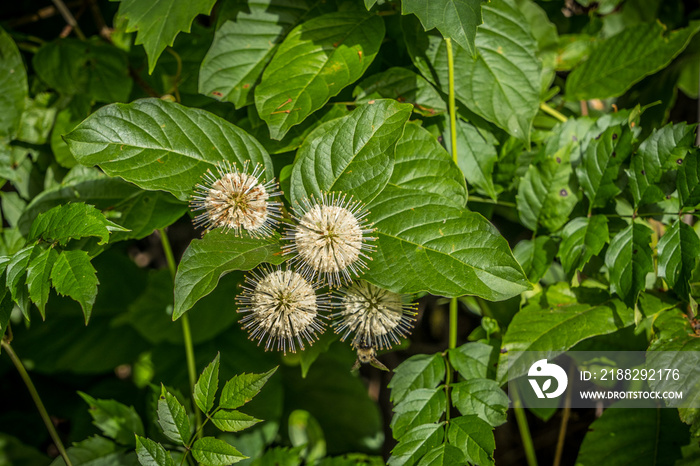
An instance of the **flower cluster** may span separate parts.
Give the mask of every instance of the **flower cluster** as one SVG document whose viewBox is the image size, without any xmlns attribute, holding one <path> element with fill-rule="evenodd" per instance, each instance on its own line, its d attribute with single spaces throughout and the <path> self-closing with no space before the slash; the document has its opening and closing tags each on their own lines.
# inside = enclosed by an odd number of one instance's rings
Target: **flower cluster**
<svg viewBox="0 0 700 466">
<path fill-rule="evenodd" d="M 387 349 L 408 336 L 415 320 L 415 310 L 405 297 L 358 279 L 367 268 L 375 247 L 374 229 L 368 218 L 369 213 L 362 203 L 343 193 L 323 193 L 320 197 L 311 196 L 295 206 L 282 238 L 286 242 L 282 251 L 289 259 L 287 268 L 264 266 L 246 275 L 242 291 L 236 298 L 239 312 L 246 315 L 240 320 L 243 327 L 259 345 L 265 339 L 265 350 L 274 349 L 284 352 L 304 349 L 305 343 L 312 344 L 325 329 L 324 319 L 331 318 L 334 329 L 344 342 L 352 333 L 351 345 L 358 351 L 358 361 L 386 369 L 376 358 L 376 350 Z M 191 204 L 193 211 L 202 211 L 194 219 L 195 225 L 204 227 L 207 231 L 219 228 L 234 235 L 261 238 L 272 236 L 282 219 L 282 203 L 271 200 L 282 195 L 275 180 L 264 181 L 264 168 L 259 164 L 251 170 L 247 162 L 239 170 L 236 164 L 226 162 L 217 166 L 218 175 L 208 170 L 200 184 L 196 185 Z M 318 292 L 326 285 L 335 292 Z"/>
</svg>

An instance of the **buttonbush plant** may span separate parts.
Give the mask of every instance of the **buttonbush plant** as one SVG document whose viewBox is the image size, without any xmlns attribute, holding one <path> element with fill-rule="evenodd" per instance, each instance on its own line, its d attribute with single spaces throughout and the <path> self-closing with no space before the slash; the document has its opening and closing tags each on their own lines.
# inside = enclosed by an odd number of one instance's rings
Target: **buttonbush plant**
<svg viewBox="0 0 700 466">
<path fill-rule="evenodd" d="M 0 464 L 211 465 L 530 465 L 691 465 L 700 462 L 700 411 L 656 407 L 634 410 L 525 409 L 506 385 L 514 351 L 546 351 L 553 355 L 573 350 L 698 351 L 700 155 L 697 135 L 700 8 L 692 2 L 648 0 L 295 0 L 6 1 L 0 13 L 0 337 Z M 218 177 L 243 169 L 270 190 L 256 193 L 257 215 L 278 214 L 258 235 L 251 226 L 219 221 L 207 196 Z M 296 268 L 331 305 L 291 304 L 283 297 L 241 325 L 238 311 L 259 312 L 257 287 L 245 274 Z M 359 279 L 383 298 L 365 298 L 384 321 L 347 339 L 353 320 L 337 323 L 340 284 Z M 317 201 L 333 208 L 307 224 L 305 246 L 294 245 L 296 228 Z M 314 330 L 302 335 L 308 321 L 282 311 L 314 312 Z M 193 228 L 192 219 L 204 210 L 206 230 Z M 327 249 L 311 251 L 317 236 L 328 241 Z M 215 205 L 248 203 L 237 194 Z M 337 207 L 353 210 L 341 223 Z M 311 266 L 300 254 L 318 259 Z"/>
</svg>

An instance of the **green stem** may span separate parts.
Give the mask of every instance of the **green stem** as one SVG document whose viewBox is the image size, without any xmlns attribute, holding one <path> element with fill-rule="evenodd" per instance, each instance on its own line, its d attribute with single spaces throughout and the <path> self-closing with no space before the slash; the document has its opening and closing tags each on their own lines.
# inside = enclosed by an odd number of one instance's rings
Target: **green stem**
<svg viewBox="0 0 700 466">
<path fill-rule="evenodd" d="M 22 363 L 11 346 L 6 340 L 2 340 L 1 345 L 8 355 L 17 369 L 29 392 L 52 439 L 64 461 L 67 466 L 72 466 L 71 461 L 61 440 L 39 395 L 30 377 Z"/>
<path fill-rule="evenodd" d="M 450 397 L 450 385 L 452 381 L 453 370 L 449 361 L 448 353 L 446 351 L 443 355 L 445 360 L 446 368 L 445 391 L 446 398 L 448 401 L 446 412 L 446 417 L 445 419 L 447 424 L 449 424 L 450 418 L 450 411 L 451 403 L 449 403 Z"/>
<path fill-rule="evenodd" d="M 520 434 L 528 465 L 531 466 L 537 466 L 537 461 L 534 446 L 524 410 L 519 394 L 516 388 L 512 387 L 510 391 L 510 394 L 513 401 L 513 407 Z"/>
<path fill-rule="evenodd" d="M 449 94 L 448 99 L 450 123 L 451 147 L 453 160 L 457 165 L 458 159 L 458 154 L 456 134 L 456 117 L 455 102 L 454 79 L 454 63 L 452 45 L 450 37 L 445 39 L 446 44 L 448 64 L 448 90 Z"/>
<path fill-rule="evenodd" d="M 562 122 L 564 122 L 568 121 L 568 118 L 564 115 L 550 106 L 544 102 L 542 102 L 539 107 L 542 110 L 553 117 Z"/>
<path fill-rule="evenodd" d="M 186 356 L 187 367 L 190 387 L 190 391 L 194 391 L 194 386 L 196 382 L 196 369 L 193 343 L 188 315 L 184 314 L 180 319 L 182 327 Z M 170 243 L 165 229 L 158 229 L 161 238 L 161 242 L 171 276 L 174 282 L 176 274 L 176 264 Z M 200 439 L 202 435 L 201 429 L 202 425 L 201 413 L 197 406 L 193 402 L 193 407 L 195 415 L 195 427 Z"/>
<path fill-rule="evenodd" d="M 449 314 L 449 348 L 451 349 L 456 348 L 457 338 L 458 309 L 458 300 L 456 297 L 450 299 Z"/>
</svg>

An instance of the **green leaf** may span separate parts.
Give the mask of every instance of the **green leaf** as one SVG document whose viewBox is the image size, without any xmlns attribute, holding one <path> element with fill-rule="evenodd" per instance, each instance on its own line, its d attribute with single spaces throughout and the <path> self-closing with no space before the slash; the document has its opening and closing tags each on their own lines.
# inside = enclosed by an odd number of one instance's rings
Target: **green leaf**
<svg viewBox="0 0 700 466">
<path fill-rule="evenodd" d="M 566 98 L 571 101 L 609 98 L 621 95 L 634 84 L 646 76 L 666 67 L 687 45 L 692 37 L 700 30 L 700 22 L 691 22 L 689 27 L 668 33 L 664 36 L 665 26 L 657 21 L 628 27 L 618 34 L 608 38 L 595 48 L 586 61 L 578 67 L 568 76 L 566 84 Z"/>
<path fill-rule="evenodd" d="M 519 242 L 513 250 L 514 257 L 521 265 L 529 281 L 536 284 L 545 274 L 551 265 L 554 258 L 557 252 L 557 242 L 548 236 L 539 236 L 532 240 L 524 240 Z"/>
<path fill-rule="evenodd" d="M 129 104 L 114 104 L 103 107 L 91 115 L 65 137 L 71 152 L 82 165 L 99 165 L 109 176 L 118 176 L 148 190 L 166 190 L 181 200 L 187 200 L 203 174 L 209 169 L 214 170 L 217 162 L 226 161 L 242 163 L 247 160 L 265 167 L 268 181 L 273 177 L 272 165 L 268 155 L 259 143 L 245 132 L 221 118 L 202 110 L 188 108 L 178 104 L 157 99 L 142 99 Z"/>
<path fill-rule="evenodd" d="M 308 0 L 293 2 L 287 2 L 280 0 L 259 0 L 246 2 L 244 9 L 238 6 L 235 11 L 230 13 L 225 10 L 219 13 L 225 20 L 219 19 L 219 25 L 215 33 L 213 42 L 202 62 L 199 77 L 199 92 L 216 99 L 232 102 L 237 109 L 252 103 L 253 90 L 276 49 L 278 44 L 290 29 L 320 10 L 327 9 L 324 2 Z"/>
<path fill-rule="evenodd" d="M 576 460 L 576 464 L 582 466 L 594 466 L 598 465 L 617 466 L 633 464 L 637 466 L 672 466 L 681 456 L 681 447 L 687 444 L 689 440 L 688 430 L 679 419 L 676 410 L 659 408 L 650 403 L 648 409 L 606 409 L 601 417 L 595 420 L 590 426 Z M 625 400 L 613 405 L 619 408 L 624 408 Z"/>
<path fill-rule="evenodd" d="M 405 124 L 411 113 L 411 106 L 391 100 L 380 100 L 372 104 L 360 106 L 348 115 L 323 124 L 314 130 L 307 138 L 299 150 L 293 169 L 291 179 L 291 201 L 295 204 L 312 195 L 318 197 L 323 192 L 341 191 L 366 202 L 372 200 L 384 187 L 391 176 L 394 164 L 396 143 L 403 132 Z"/>
<path fill-rule="evenodd" d="M 147 438 L 136 435 L 136 451 L 139 462 L 143 466 L 176 466 L 169 452 L 164 449 L 162 445 Z"/>
<path fill-rule="evenodd" d="M 173 45 L 176 37 L 181 31 L 189 33 L 193 21 L 197 15 L 202 14 L 207 15 L 211 12 L 216 0 L 193 0 L 189 1 L 169 0 L 154 0 L 150 2 L 145 2 L 138 0 L 122 0 L 117 15 L 127 19 L 126 32 L 137 32 L 135 45 L 143 44 L 148 57 L 149 73 L 153 72 L 159 57 L 166 47 Z"/>
<path fill-rule="evenodd" d="M 682 164 L 678 170 L 677 179 L 677 187 L 680 201 L 682 207 L 694 206 L 700 203 L 700 151 L 694 151 L 687 155 Z"/>
<path fill-rule="evenodd" d="M 376 56 L 385 33 L 383 18 L 379 16 L 357 11 L 349 11 L 327 14 L 307 21 L 293 29 L 279 46 L 272 60 L 263 73 L 262 79 L 255 92 L 255 104 L 261 118 L 267 122 L 272 139 L 281 139 L 291 127 L 302 122 L 308 115 L 319 109 L 332 97 L 361 76 Z"/>
<path fill-rule="evenodd" d="M 690 280 L 700 255 L 700 239 L 693 228 L 682 221 L 678 218 L 666 231 L 658 242 L 658 275 L 666 280 L 669 286 L 684 300 L 688 300 L 690 295 Z"/>
<path fill-rule="evenodd" d="M 494 167 L 498 157 L 495 147 L 489 143 L 479 130 L 471 124 L 458 118 L 456 132 L 459 168 L 470 185 L 474 186 L 478 191 L 496 200 L 497 194 L 493 180 Z M 443 134 L 446 146 L 451 153 L 451 137 L 448 124 L 446 124 Z"/>
<path fill-rule="evenodd" d="M 30 299 L 37 305 L 43 320 L 45 318 L 45 307 L 48 300 L 51 282 L 50 280 L 52 269 L 59 255 L 57 251 L 53 247 L 49 247 L 31 259 L 28 265 L 27 272 L 27 282 Z"/>
<path fill-rule="evenodd" d="M 14 305 L 10 291 L 4 286 L 0 292 L 0 340 L 4 336 L 10 322 L 11 315 Z M 5 278 L 3 274 L 0 274 L 0 284 L 4 278 Z"/>
<path fill-rule="evenodd" d="M 22 113 L 25 106 L 25 100 L 28 96 L 28 86 L 26 70 L 19 50 L 9 34 L 4 29 L 0 28 L 0 106 L 3 110 L 0 114 L 0 139 L 12 140 L 16 137 Z"/>
<path fill-rule="evenodd" d="M 610 127 L 589 144 L 576 171 L 581 187 L 589 200 L 591 208 L 604 207 L 608 201 L 621 192 L 616 183 L 619 177 L 620 166 L 632 152 L 633 133 L 625 123 L 619 127 Z"/>
<path fill-rule="evenodd" d="M 65 95 L 87 95 L 91 100 L 108 103 L 129 101 L 133 82 L 129 75 L 127 54 L 118 48 L 111 45 L 99 42 L 82 41 L 75 39 L 59 39 L 43 45 L 33 57 L 32 64 L 38 76 L 51 88 Z"/>
<path fill-rule="evenodd" d="M 215 396 L 218 388 L 218 383 L 220 360 L 220 353 L 217 353 L 217 355 L 213 361 L 204 369 L 194 387 L 193 397 L 195 402 L 201 411 L 206 414 L 213 408 Z"/>
<path fill-rule="evenodd" d="M 571 274 L 574 270 L 582 270 L 592 257 L 598 255 L 609 240 L 608 223 L 607 217 L 601 214 L 588 217 L 577 217 L 570 221 L 564 228 L 561 233 L 562 239 L 559 249 L 558 256 L 564 269 L 567 274 Z"/>
<path fill-rule="evenodd" d="M 463 378 L 468 380 L 474 378 L 493 378 L 498 357 L 497 349 L 493 346 L 480 342 L 470 342 L 462 345 L 456 348 L 449 349 L 448 352 L 450 363 L 459 373 Z"/>
<path fill-rule="evenodd" d="M 67 449 L 67 454 L 73 465 L 133 465 L 135 461 L 133 453 L 126 453 L 125 449 L 119 446 L 112 441 L 103 437 L 98 436 L 94 436 L 80 442 L 77 442 Z M 65 465 L 63 458 L 59 458 L 51 465 L 61 466 Z"/>
<path fill-rule="evenodd" d="M 500 357 L 498 380 L 504 380 L 506 369 L 510 379 L 527 373 L 527 368 L 518 363 L 520 355 L 508 355 L 509 352 L 542 351 L 554 357 L 584 340 L 595 336 L 613 333 L 634 323 L 634 312 L 617 299 L 610 298 L 604 293 L 597 293 L 588 299 L 585 295 L 578 298 L 580 302 L 541 306 L 537 303 L 529 304 L 516 314 L 508 327 L 502 343 L 502 353 Z M 591 290 L 581 289 L 579 293 L 592 293 Z"/>
<path fill-rule="evenodd" d="M 16 252 L 10 259 L 6 266 L 6 270 L 7 274 L 6 283 L 11 292 L 13 300 L 17 301 L 20 288 L 26 283 L 21 279 L 24 277 L 35 246 L 36 245 L 30 245 Z"/>
<path fill-rule="evenodd" d="M 354 89 L 353 94 L 356 103 L 368 103 L 372 100 L 385 98 L 394 99 L 413 104 L 415 110 L 425 116 L 431 116 L 446 112 L 446 105 L 439 93 L 423 77 L 408 69 L 400 67 L 393 67 L 369 77 L 360 82 Z"/>
<path fill-rule="evenodd" d="M 505 423 L 507 419 L 507 411 L 509 403 L 509 398 L 496 381 L 488 379 L 476 378 L 454 384 L 452 386 L 451 398 L 453 403 L 463 416 L 475 414 L 481 419 L 487 422 L 490 426 L 495 427 Z"/>
<path fill-rule="evenodd" d="M 420 0 L 403 0 L 402 5 L 402 14 L 415 14 L 420 20 L 425 30 L 437 28 L 445 38 L 449 38 L 476 57 L 477 52 L 475 46 L 475 38 L 477 34 L 477 28 L 482 22 L 481 6 L 483 0 L 435 0 L 428 2 Z"/>
<path fill-rule="evenodd" d="M 636 206 L 659 201 L 663 199 L 665 194 L 670 194 L 676 187 L 674 181 L 669 179 L 668 193 L 664 193 L 658 184 L 662 181 L 665 173 L 682 167 L 685 156 L 695 145 L 695 126 L 683 123 L 673 125 L 669 124 L 659 129 L 655 129 L 652 133 L 639 147 L 638 151 L 632 157 L 630 167 L 628 171 L 630 188 Z"/>
<path fill-rule="evenodd" d="M 90 261 L 90 258 L 87 252 L 80 250 L 69 250 L 61 252 L 57 259 L 51 272 L 51 281 L 57 293 L 64 296 L 68 296 L 80 304 L 84 314 L 86 325 L 89 320 L 97 293 L 97 286 L 99 282 L 96 276 L 96 272 Z"/>
<path fill-rule="evenodd" d="M 388 186 L 368 207 L 371 213 L 370 218 L 377 229 L 377 250 L 364 279 L 378 286 L 399 293 L 415 293 L 421 291 L 448 297 L 472 294 L 490 300 L 503 300 L 517 295 L 530 288 L 520 266 L 515 260 L 506 241 L 490 223 L 479 214 L 456 208 L 439 196 L 423 192 Z M 397 263 L 403 264 L 400 268 L 395 267 Z"/>
<path fill-rule="evenodd" d="M 212 422 L 216 427 L 225 432 L 238 432 L 248 428 L 262 421 L 246 414 L 236 411 L 219 410 L 215 412 L 212 418 Z"/>
<path fill-rule="evenodd" d="M 230 409 L 234 409 L 239 407 L 248 402 L 257 395 L 268 380 L 276 371 L 277 367 L 263 374 L 246 374 L 236 375 L 226 383 L 222 391 L 219 404 L 219 408 Z"/>
<path fill-rule="evenodd" d="M 204 437 L 196 441 L 192 448 L 193 457 L 202 465 L 207 466 L 226 466 L 248 458 L 227 442 L 211 437 Z"/>
<path fill-rule="evenodd" d="M 33 223 L 27 240 L 32 243 L 40 238 L 49 243 L 57 242 L 64 247 L 70 239 L 76 239 L 93 236 L 100 238 L 99 244 L 106 244 L 109 239 L 110 231 L 125 231 L 122 227 L 106 219 L 103 213 L 93 206 L 82 203 L 73 203 L 57 206 L 37 216 Z"/>
<path fill-rule="evenodd" d="M 495 442 L 491 426 L 475 415 L 468 416 L 463 416 L 452 419 L 448 427 L 447 436 L 449 443 L 461 449 L 466 458 L 469 462 L 483 466 L 494 466 L 493 454 L 495 447 Z"/>
<path fill-rule="evenodd" d="M 535 53 L 537 45 L 531 34 L 525 17 L 510 0 L 497 0 L 482 5 L 483 23 L 479 28 L 475 43 L 478 54 L 475 59 L 459 45 L 454 44 L 454 72 L 459 78 L 454 81 L 455 97 L 475 113 L 503 129 L 516 138 L 529 141 L 532 122 L 539 109 L 542 65 Z M 422 75 L 440 87 L 444 93 L 448 94 L 448 67 L 445 41 L 439 36 L 427 35 L 420 30 L 420 26 L 404 19 L 402 23 L 409 54 Z"/>
<path fill-rule="evenodd" d="M 89 412 L 93 419 L 93 424 L 97 427 L 108 437 L 112 438 L 118 443 L 126 445 L 134 445 L 134 435 L 144 435 L 144 428 L 141 420 L 135 409 L 131 406 L 127 406 L 114 400 L 108 400 L 96 399 L 85 393 L 78 391 L 78 395 L 90 406 Z"/>
<path fill-rule="evenodd" d="M 412 356 L 402 363 L 394 370 L 394 374 L 388 385 L 391 390 L 391 401 L 398 405 L 412 390 L 423 388 L 431 389 L 436 387 L 445 377 L 445 363 L 439 352 L 432 355 L 420 354 Z"/>
<path fill-rule="evenodd" d="M 403 134 L 396 145 L 396 161 L 388 184 L 400 188 L 418 190 L 422 192 L 436 194 L 453 203 L 455 207 L 461 208 L 465 206 L 467 201 L 467 191 L 463 174 L 453 162 L 451 157 L 433 135 L 413 121 L 409 122 L 406 126 Z"/>
<path fill-rule="evenodd" d="M 558 151 L 552 156 L 548 156 L 538 164 L 530 165 L 524 177 L 520 182 L 516 199 L 517 207 L 521 222 L 528 228 L 535 231 L 541 226 L 553 232 L 561 228 L 567 221 L 570 214 L 578 201 L 571 181 L 572 169 L 569 158 L 571 151 L 571 143 Z"/>
<path fill-rule="evenodd" d="M 416 464 L 418 460 L 428 452 L 442 443 L 444 434 L 444 423 L 438 424 L 425 424 L 414 427 L 400 438 L 398 443 L 391 452 L 392 454 L 387 463 L 388 466 L 399 466 Z"/>
<path fill-rule="evenodd" d="M 180 445 L 187 445 L 191 437 L 190 424 L 185 408 L 180 403 L 175 396 L 168 392 L 163 385 L 161 389 L 161 394 L 158 400 L 157 407 L 158 423 L 166 437 Z"/>
<path fill-rule="evenodd" d="M 278 239 L 267 239 L 239 238 L 232 235 L 228 235 L 219 230 L 215 230 L 205 234 L 204 238 L 200 240 L 194 239 L 186 250 L 180 262 L 175 280 L 175 295 L 173 320 L 177 320 L 200 299 L 213 291 L 222 276 L 234 270 L 250 270 L 264 262 L 272 263 L 276 265 L 281 264 L 283 260 Z"/>
<path fill-rule="evenodd" d="M 394 410 L 394 414 L 390 425 L 392 429 L 394 438 L 399 439 L 414 426 L 424 424 L 437 423 L 446 410 L 446 401 L 445 390 L 441 387 L 431 389 L 423 388 L 412 389 L 401 402 L 395 405 Z"/>
<path fill-rule="evenodd" d="M 638 294 L 645 289 L 646 275 L 654 271 L 654 266 L 652 256 L 652 251 L 650 246 L 652 230 L 644 224 L 634 222 L 626 228 L 615 235 L 612 239 L 606 253 L 605 262 L 610 274 L 610 291 L 621 297 L 629 306 L 633 306 L 637 299 Z"/>
<path fill-rule="evenodd" d="M 452 445 L 446 443 L 439 446 L 430 451 L 422 458 L 418 464 L 418 466 L 448 466 L 462 464 L 466 464 L 466 460 L 464 455 L 460 449 Z"/>
<path fill-rule="evenodd" d="M 187 206 L 167 193 L 145 191 L 120 179 L 101 175 L 91 176 L 84 178 L 80 176 L 69 180 L 68 175 L 62 184 L 52 189 L 44 191 L 32 200 L 22 214 L 18 222 L 20 231 L 28 235 L 32 223 L 39 214 L 59 205 L 74 202 L 86 202 L 105 212 L 109 212 L 111 218 L 116 220 L 129 231 L 112 231 L 110 238 L 111 243 L 133 238 L 140 239 L 152 234 L 155 229 L 166 227 L 173 223 L 187 211 Z M 85 170 L 82 166 L 74 170 Z"/>
</svg>

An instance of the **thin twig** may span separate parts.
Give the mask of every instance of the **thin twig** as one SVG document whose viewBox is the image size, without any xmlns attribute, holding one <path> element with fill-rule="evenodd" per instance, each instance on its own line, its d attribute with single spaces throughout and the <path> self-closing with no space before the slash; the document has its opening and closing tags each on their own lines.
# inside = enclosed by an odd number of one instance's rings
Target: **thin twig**
<svg viewBox="0 0 700 466">
<path fill-rule="evenodd" d="M 569 119 L 566 116 L 561 113 L 544 102 L 540 103 L 540 109 L 547 113 L 561 122 L 565 122 Z"/>
<path fill-rule="evenodd" d="M 529 466 L 537 466 L 537 460 L 534 446 L 528 424 L 525 412 L 518 392 L 514 385 L 510 390 L 510 394 L 513 401 L 513 407 L 523 446 L 528 465 Z"/>
<path fill-rule="evenodd" d="M 75 18 L 71 12 L 62 0 L 52 0 L 54 4 L 67 24 L 73 29 L 78 37 L 82 40 L 86 40 L 86 37 L 81 30 Z"/>
<path fill-rule="evenodd" d="M 563 409 L 562 416 L 558 438 L 553 466 L 560 466 L 566 434 L 571 408 L 572 387 L 570 385 L 565 400 L 565 404 Z M 573 363 L 569 369 L 569 380 L 572 380 L 574 369 Z"/>
</svg>

